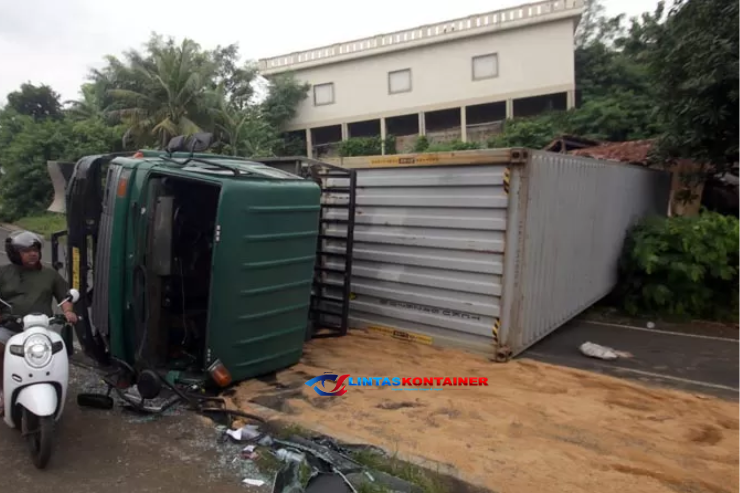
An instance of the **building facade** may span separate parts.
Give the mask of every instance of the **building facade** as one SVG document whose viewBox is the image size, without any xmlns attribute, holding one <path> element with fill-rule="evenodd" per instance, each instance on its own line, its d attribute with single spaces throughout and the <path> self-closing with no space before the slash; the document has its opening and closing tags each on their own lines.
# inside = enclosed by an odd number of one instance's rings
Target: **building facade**
<svg viewBox="0 0 740 493">
<path fill-rule="evenodd" d="M 393 135 L 397 140 L 397 150 L 404 153 L 421 134 L 436 142 L 460 139 L 464 142 L 485 140 L 508 118 L 533 115 L 549 109 L 566 109 L 575 106 L 574 33 L 583 10 L 583 0 L 549 0 L 468 17 L 260 60 L 260 71 L 268 78 L 275 74 L 293 72 L 300 81 L 311 84 L 310 92 L 286 130 L 305 141 L 309 156 L 329 155 L 338 142 L 354 137 Z"/>
</svg>

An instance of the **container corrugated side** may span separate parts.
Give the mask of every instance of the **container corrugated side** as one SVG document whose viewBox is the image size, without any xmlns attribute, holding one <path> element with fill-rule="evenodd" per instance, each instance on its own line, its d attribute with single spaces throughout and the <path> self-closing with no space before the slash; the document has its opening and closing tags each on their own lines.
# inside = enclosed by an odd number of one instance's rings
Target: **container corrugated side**
<svg viewBox="0 0 740 493">
<path fill-rule="evenodd" d="M 617 265 L 628 229 L 640 219 L 649 215 L 665 216 L 670 192 L 670 177 L 668 173 L 640 167 L 553 153 L 533 151 L 525 165 L 512 168 L 512 197 L 509 220 L 505 305 L 500 336 L 502 342 L 516 355 L 552 332 L 609 293 L 617 283 Z"/>
<path fill-rule="evenodd" d="M 461 346 L 477 350 L 492 351 L 492 328 L 499 315 L 502 290 L 503 256 L 508 200 L 503 189 L 505 166 L 500 164 L 478 165 L 387 167 L 358 169 L 352 276 L 351 327 L 368 329 L 423 343 Z M 326 273 L 324 283 L 341 285 L 341 274 Z M 343 236 L 347 230 L 338 224 L 326 231 L 326 235 Z M 346 219 L 346 212 L 335 208 L 326 218 Z M 339 270 L 343 268 L 341 259 L 328 261 L 325 266 Z"/>
</svg>

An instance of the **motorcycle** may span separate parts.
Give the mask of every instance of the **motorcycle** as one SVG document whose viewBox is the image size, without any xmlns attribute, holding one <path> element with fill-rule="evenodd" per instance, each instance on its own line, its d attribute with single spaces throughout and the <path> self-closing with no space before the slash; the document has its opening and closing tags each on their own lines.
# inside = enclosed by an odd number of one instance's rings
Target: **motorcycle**
<svg viewBox="0 0 740 493">
<path fill-rule="evenodd" d="M 5 347 L 4 368 L 4 421 L 9 427 L 20 430 L 28 443 L 34 465 L 39 469 L 44 469 L 48 464 L 52 451 L 55 425 L 62 415 L 67 394 L 69 371 L 69 356 L 72 352 L 72 332 L 64 315 L 49 316 L 42 314 L 30 314 L 20 318 L 11 314 L 0 316 L 0 325 L 10 328 L 17 327 L 22 331 L 10 338 Z M 80 297 L 80 292 L 73 288 L 58 306 L 66 302 L 76 303 Z M 51 329 L 51 325 L 63 325 L 62 335 Z M 1 299 L 0 303 L 12 310 L 12 306 Z"/>
</svg>

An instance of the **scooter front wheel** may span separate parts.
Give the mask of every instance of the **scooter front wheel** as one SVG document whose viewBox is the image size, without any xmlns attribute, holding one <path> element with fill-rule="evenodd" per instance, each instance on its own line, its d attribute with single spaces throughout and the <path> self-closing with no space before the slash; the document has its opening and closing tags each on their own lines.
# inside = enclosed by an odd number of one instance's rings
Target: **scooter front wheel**
<svg viewBox="0 0 740 493">
<path fill-rule="evenodd" d="M 54 416 L 49 416 L 39 417 L 24 408 L 22 418 L 22 431 L 27 441 L 34 465 L 39 469 L 44 469 L 47 465 L 51 456 L 54 439 Z"/>
</svg>

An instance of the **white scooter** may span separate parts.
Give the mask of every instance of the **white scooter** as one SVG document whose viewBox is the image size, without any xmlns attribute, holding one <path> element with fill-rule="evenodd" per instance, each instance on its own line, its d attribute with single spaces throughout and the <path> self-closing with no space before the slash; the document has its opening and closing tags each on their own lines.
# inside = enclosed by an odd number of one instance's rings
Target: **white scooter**
<svg viewBox="0 0 740 493">
<path fill-rule="evenodd" d="M 63 337 L 58 333 L 51 329 L 51 324 L 65 326 L 67 322 L 64 315 L 47 316 L 43 314 L 29 314 L 21 319 L 11 314 L 0 316 L 0 325 L 7 327 L 14 325 L 22 327 L 22 331 L 10 338 L 5 348 L 3 392 L 4 398 L 4 421 L 10 428 L 20 429 L 28 442 L 34 465 L 40 469 L 45 468 L 51 456 L 54 437 L 54 425 L 62 416 L 67 393 L 69 370 L 68 349 Z M 76 304 L 81 294 L 72 288 L 62 303 L 69 301 Z M 10 308 L 12 313 L 12 306 L 0 299 L 0 303 Z M 71 344 L 71 337 L 67 342 Z"/>
</svg>

